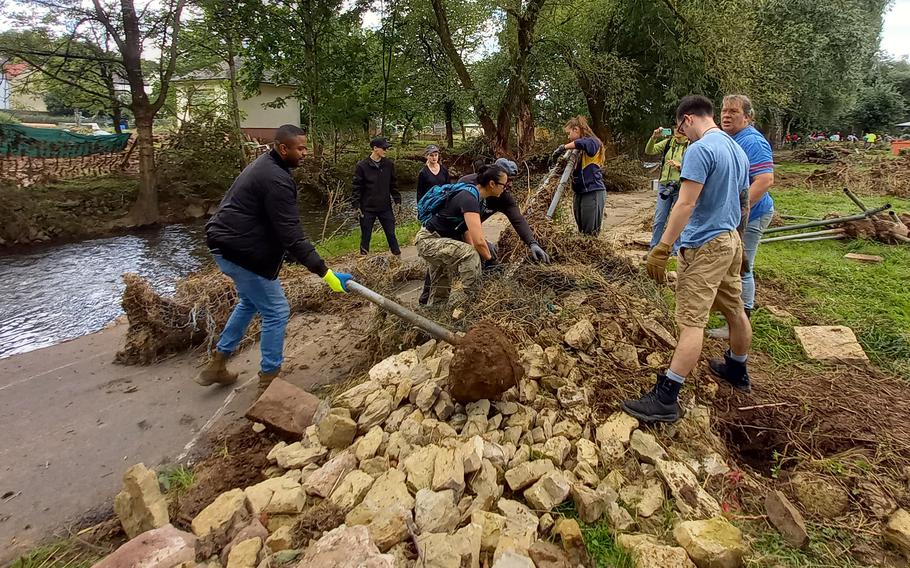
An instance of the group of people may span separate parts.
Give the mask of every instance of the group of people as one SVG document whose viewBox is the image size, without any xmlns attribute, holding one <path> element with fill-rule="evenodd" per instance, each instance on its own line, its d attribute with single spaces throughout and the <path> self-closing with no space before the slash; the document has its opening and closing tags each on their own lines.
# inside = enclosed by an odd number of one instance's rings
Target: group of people
<svg viewBox="0 0 910 568">
<path fill-rule="evenodd" d="M 723 358 L 710 361 L 709 368 L 721 380 L 742 391 L 750 391 L 747 363 L 752 334 L 749 318 L 754 305 L 755 288 L 752 268 L 759 241 L 773 214 L 773 201 L 768 191 L 773 183 L 773 164 L 770 145 L 753 125 L 754 109 L 748 96 L 730 95 L 724 98 L 720 126 L 715 121 L 713 103 L 701 95 L 683 97 L 676 111 L 674 128 L 656 128 L 647 144 L 646 153 L 662 155 L 651 247 L 645 261 L 648 275 L 659 282 L 665 282 L 668 258 L 677 255 L 676 316 L 681 335 L 668 369 L 658 375 L 653 389 L 638 399 L 623 401 L 623 410 L 641 420 L 671 422 L 679 418 L 678 392 L 699 361 L 710 311 L 719 310 L 726 319 L 725 329 L 710 332 L 730 340 Z M 222 333 L 210 364 L 195 378 L 201 385 L 233 383 L 237 378 L 225 365 L 239 344 L 252 317 L 258 312 L 262 319 L 260 387 L 265 388 L 280 371 L 285 328 L 289 317 L 288 304 L 277 277 L 286 255 L 321 277 L 334 292 L 345 293 L 352 275 L 330 270 L 301 230 L 296 203 L 296 186 L 289 171 L 306 155 L 306 136 L 301 129 L 287 124 L 278 129 L 272 150 L 246 167 L 229 190 L 206 227 L 207 243 L 220 269 L 235 282 L 239 300 Z M 426 147 L 426 164 L 417 177 L 418 217 L 422 226 L 415 238 L 417 251 L 428 267 L 421 303 L 437 306 L 449 303 L 453 276 L 460 278 L 465 296 L 478 288 L 483 271 L 498 266 L 497 247 L 485 238 L 482 223 L 494 213 L 503 212 L 527 248 L 531 261 L 550 262 L 518 207 L 510 183 L 518 174 L 517 164 L 505 158 L 477 166 L 476 171 L 453 182 L 447 168 L 439 161 L 439 147 Z M 394 231 L 395 217 L 401 205 L 393 163 L 385 156 L 391 144 L 382 136 L 371 140 L 371 154 L 355 166 L 353 203 L 362 231 L 360 253 L 368 254 L 373 226 L 378 219 L 386 234 L 392 255 L 401 253 Z M 568 142 L 553 150 L 555 158 L 574 149 L 580 153 L 572 178 L 574 218 L 579 232 L 596 237 L 601 228 L 606 190 L 601 172 L 605 148 L 582 116 L 569 119 L 564 129 Z"/>
<path fill-rule="evenodd" d="M 854 144 L 862 140 L 866 148 L 873 146 L 878 140 L 890 138 L 881 136 L 871 132 L 864 133 L 861 139 L 853 132 L 844 137 L 840 131 L 828 133 L 824 131 L 812 131 L 807 137 L 810 142 L 840 142 L 845 141 Z M 787 133 L 784 137 L 783 142 L 791 147 L 798 145 L 803 139 L 798 133 Z"/>
</svg>

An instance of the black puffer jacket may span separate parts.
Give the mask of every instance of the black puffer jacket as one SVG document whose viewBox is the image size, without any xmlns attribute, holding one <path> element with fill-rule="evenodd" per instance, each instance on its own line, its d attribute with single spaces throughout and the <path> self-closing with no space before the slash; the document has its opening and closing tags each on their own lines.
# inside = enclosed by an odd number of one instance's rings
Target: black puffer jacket
<svg viewBox="0 0 910 568">
<path fill-rule="evenodd" d="M 304 234 L 300 224 L 296 183 L 279 155 L 273 149 L 247 166 L 236 179 L 225 195 L 217 211 L 206 225 L 206 241 L 213 253 L 222 255 L 225 259 L 268 279 L 276 279 L 286 253 L 319 276 L 324 276 L 329 269 Z"/>
</svg>

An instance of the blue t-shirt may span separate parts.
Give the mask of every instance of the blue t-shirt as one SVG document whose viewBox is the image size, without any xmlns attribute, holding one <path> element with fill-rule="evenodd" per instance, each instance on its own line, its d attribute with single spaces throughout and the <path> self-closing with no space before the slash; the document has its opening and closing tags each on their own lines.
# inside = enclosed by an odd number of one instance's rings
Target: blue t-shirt
<svg viewBox="0 0 910 568">
<path fill-rule="evenodd" d="M 760 132 L 754 126 L 749 125 L 732 137 L 744 150 L 749 160 L 749 176 L 750 184 L 758 174 L 773 172 L 773 159 L 771 146 Z M 752 204 L 750 212 L 750 220 L 758 218 L 773 211 L 774 205 L 770 192 L 766 192 L 756 203 Z"/>
<path fill-rule="evenodd" d="M 701 139 L 689 145 L 682 166 L 681 179 L 693 181 L 704 185 L 690 219 L 680 237 L 680 246 L 687 248 L 699 247 L 716 237 L 737 228 L 741 219 L 740 192 L 749 187 L 749 161 L 742 148 L 720 129 L 708 131 Z"/>
</svg>

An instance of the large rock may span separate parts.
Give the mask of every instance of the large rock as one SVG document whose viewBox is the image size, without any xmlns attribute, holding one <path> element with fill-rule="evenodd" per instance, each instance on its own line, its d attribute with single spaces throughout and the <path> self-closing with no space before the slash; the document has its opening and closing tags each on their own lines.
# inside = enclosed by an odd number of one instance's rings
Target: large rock
<svg viewBox="0 0 910 568">
<path fill-rule="evenodd" d="M 550 542 L 542 540 L 535 542 L 529 549 L 528 554 L 533 561 L 536 568 L 575 568 L 570 563 L 566 555 L 560 547 Z"/>
<path fill-rule="evenodd" d="M 327 462 L 320 468 L 309 476 L 303 485 L 307 494 L 314 495 L 323 498 L 329 497 L 338 484 L 339 480 L 355 469 L 357 465 L 357 460 L 351 451 L 345 451 Z"/>
<path fill-rule="evenodd" d="M 351 412 L 353 416 L 359 416 L 366 404 L 367 398 L 373 395 L 383 388 L 377 381 L 366 381 L 347 390 L 333 399 L 333 404 L 340 407 L 348 408 Z"/>
<path fill-rule="evenodd" d="M 351 418 L 349 410 L 344 408 L 337 408 L 329 411 L 327 415 L 321 419 L 317 425 L 317 432 L 320 443 L 324 446 L 333 449 L 341 449 L 349 447 L 353 441 L 357 433 L 357 423 Z"/>
<path fill-rule="evenodd" d="M 840 486 L 822 476 L 809 473 L 797 473 L 791 480 L 791 485 L 800 503 L 807 513 L 826 519 L 834 518 L 843 514 L 849 508 L 850 498 L 846 491 Z"/>
<path fill-rule="evenodd" d="M 476 472 L 469 477 L 468 486 L 471 492 L 477 496 L 486 495 L 491 496 L 497 500 L 502 493 L 502 487 L 497 481 L 498 477 L 498 473 L 495 467 L 489 459 L 483 459 L 481 469 Z"/>
<path fill-rule="evenodd" d="M 616 501 L 613 501 L 608 504 L 607 510 L 610 526 L 617 532 L 628 532 L 635 525 L 635 521 L 631 516 L 629 512 Z"/>
<path fill-rule="evenodd" d="M 263 540 L 259 537 L 249 538 L 233 546 L 228 555 L 227 559 L 226 568 L 255 568 L 258 564 L 260 552 L 263 546 Z"/>
<path fill-rule="evenodd" d="M 622 501 L 627 505 L 634 508 L 638 516 L 644 518 L 650 517 L 664 506 L 665 499 L 663 485 L 657 479 L 649 479 L 644 485 L 632 484 L 626 485 L 620 488 L 619 494 Z"/>
<path fill-rule="evenodd" d="M 409 376 L 412 370 L 418 363 L 419 357 L 416 349 L 411 349 L 391 356 L 373 366 L 369 371 L 369 378 L 383 386 L 387 386 L 393 384 L 398 384 L 404 378 Z"/>
<path fill-rule="evenodd" d="M 479 568 L 482 528 L 478 525 L 471 523 L 459 530 L 454 535 L 434 533 L 424 534 L 417 537 L 417 547 L 423 560 L 422 568 Z"/>
<path fill-rule="evenodd" d="M 415 511 L 414 516 L 415 522 L 421 533 L 451 533 L 456 529 L 460 519 L 460 515 L 455 503 L 455 496 L 453 490 L 447 490 L 436 492 L 427 489 L 423 489 L 417 492 L 415 499 Z"/>
<path fill-rule="evenodd" d="M 299 469 L 313 464 L 317 464 L 328 454 L 328 450 L 321 446 L 305 446 L 300 442 L 296 442 L 291 444 L 274 449 L 269 454 L 269 459 L 274 459 L 280 467 L 287 470 L 294 469 Z"/>
<path fill-rule="evenodd" d="M 660 460 L 656 465 L 657 471 L 668 487 L 675 498 L 677 507 L 684 518 L 691 519 L 703 519 L 719 515 L 721 511 L 720 504 L 701 487 L 695 474 L 684 464 L 680 462 Z"/>
<path fill-rule="evenodd" d="M 653 435 L 643 432 L 640 430 L 635 430 L 631 435 L 630 444 L 630 448 L 635 456 L 641 461 L 648 464 L 654 465 L 659 461 L 669 459 L 665 451 L 656 440 Z"/>
<path fill-rule="evenodd" d="M 534 562 L 529 557 L 510 551 L 506 551 L 495 560 L 491 568 L 535 568 Z"/>
<path fill-rule="evenodd" d="M 353 566 L 368 566 L 372 568 L 394 568 L 394 561 L 391 555 L 385 555 L 381 554 L 365 526 L 346 526 L 342 525 L 325 534 L 308 548 L 299 562 L 296 568 L 306 568 L 318 566 L 320 568 L 347 568 Z"/>
<path fill-rule="evenodd" d="M 583 351 L 588 349 L 594 341 L 596 333 L 592 323 L 586 319 L 582 319 L 572 326 L 566 333 L 564 339 L 568 345 L 578 350 Z"/>
<path fill-rule="evenodd" d="M 237 532 L 249 523 L 251 516 L 244 491 L 238 488 L 221 494 L 192 520 L 191 526 L 196 536 L 219 549 L 234 537 Z"/>
<path fill-rule="evenodd" d="M 580 439 L 575 443 L 576 453 L 575 459 L 578 464 L 583 464 L 588 465 L 591 469 L 595 469 L 599 466 L 598 449 L 596 444 L 590 440 Z"/>
<path fill-rule="evenodd" d="M 374 478 L 370 475 L 360 470 L 354 470 L 345 476 L 341 482 L 331 495 L 330 500 L 338 506 L 342 511 L 347 512 L 359 505 L 373 484 Z"/>
<path fill-rule="evenodd" d="M 375 457 L 384 439 L 384 431 L 378 426 L 374 426 L 361 438 L 358 440 L 354 453 L 359 463 Z"/>
<path fill-rule="evenodd" d="M 608 503 L 605 493 L 591 489 L 581 484 L 573 484 L 571 494 L 580 518 L 586 523 L 594 523 L 602 517 L 607 509 Z"/>
<path fill-rule="evenodd" d="M 299 440 L 308 426 L 312 424 L 314 415 L 320 403 L 320 399 L 312 394 L 280 378 L 276 378 L 269 385 L 263 393 L 247 411 L 245 415 L 249 420 L 262 424 L 275 433 L 287 439 Z"/>
<path fill-rule="evenodd" d="M 388 418 L 393 409 L 393 395 L 385 390 L 380 390 L 373 394 L 368 396 L 366 406 L 358 418 L 358 427 L 360 433 L 365 433 L 375 426 L 379 425 Z"/>
<path fill-rule="evenodd" d="M 587 551 L 582 532 L 579 524 L 575 519 L 563 518 L 556 522 L 553 532 L 560 539 L 563 550 L 566 554 L 570 562 L 574 566 L 581 565 L 588 566 L 588 558 Z"/>
<path fill-rule="evenodd" d="M 868 358 L 862 347 L 858 342 L 853 330 L 845 326 L 795 326 L 794 333 L 809 358 L 826 362 L 855 362 L 862 363 L 867 362 Z"/>
<path fill-rule="evenodd" d="M 521 491 L 537 481 L 546 474 L 556 469 L 553 463 L 550 459 L 541 459 L 523 463 L 514 468 L 508 470 L 505 474 L 505 479 L 509 487 L 513 491 Z"/>
<path fill-rule="evenodd" d="M 306 505 L 306 493 L 303 488 L 293 480 L 288 479 L 288 483 L 276 487 L 267 504 L 260 511 L 270 514 L 297 514 L 303 511 Z"/>
<path fill-rule="evenodd" d="M 497 503 L 497 508 L 507 519 L 507 529 L 516 532 L 526 533 L 536 535 L 539 523 L 539 519 L 528 507 L 517 501 L 506 499 L 499 499 Z"/>
<path fill-rule="evenodd" d="M 537 510 L 546 512 L 565 501 L 569 494 L 571 489 L 571 485 L 562 471 L 554 471 L 547 474 L 540 479 L 529 488 L 524 491 L 524 496 L 526 501 Z"/>
<path fill-rule="evenodd" d="M 376 512 L 367 527 L 370 534 L 380 551 L 385 552 L 407 539 L 409 535 L 409 524 L 413 523 L 412 512 L 399 504 L 395 504 Z"/>
<path fill-rule="evenodd" d="M 273 554 L 284 550 L 288 550 L 292 548 L 294 539 L 291 526 L 285 526 L 279 528 L 266 538 L 265 547 Z"/>
<path fill-rule="evenodd" d="M 622 458 L 626 448 L 630 442 L 632 432 L 637 429 L 639 424 L 637 419 L 623 412 L 616 412 L 607 419 L 604 423 L 597 427 L 595 437 L 600 447 L 602 459 L 606 463 Z"/>
<path fill-rule="evenodd" d="M 455 449 L 442 448 L 437 452 L 434 464 L 434 471 L 432 485 L 432 490 L 437 491 L 452 490 L 456 496 L 460 497 L 465 488 L 464 472 L 463 461 L 459 452 Z"/>
<path fill-rule="evenodd" d="M 681 522 L 674 527 L 673 535 L 676 540 L 686 551 L 694 563 L 700 568 L 738 568 L 742 566 L 745 553 L 745 547 L 740 530 L 721 517 L 715 517 L 707 520 L 698 520 Z"/>
<path fill-rule="evenodd" d="M 544 457 L 548 458 L 557 466 L 562 466 L 571 451 L 572 446 L 570 441 L 564 437 L 560 436 L 556 436 L 546 440 L 541 451 Z"/>
<path fill-rule="evenodd" d="M 673 547 L 662 544 L 652 535 L 637 535 L 621 534 L 616 539 L 617 545 L 628 553 L 632 558 L 635 568 L 695 568 L 686 551 L 680 547 Z"/>
<path fill-rule="evenodd" d="M 884 528 L 884 536 L 886 540 L 895 546 L 910 560 L 910 513 L 903 509 L 898 509 L 892 514 Z"/>
<path fill-rule="evenodd" d="M 401 471 L 392 469 L 377 478 L 361 503 L 345 516 L 345 524 L 352 525 L 369 524 L 377 513 L 382 510 L 397 507 L 410 511 L 414 505 L 414 500 L 405 484 L 405 475 Z"/>
<path fill-rule="evenodd" d="M 440 450 L 438 446 L 434 445 L 430 445 L 418 449 L 407 456 L 403 461 L 403 469 L 407 476 L 407 483 L 409 488 L 415 493 L 422 489 L 431 488 L 435 466 L 436 457 Z"/>
<path fill-rule="evenodd" d="M 167 504 L 160 491 L 156 475 L 141 463 L 134 465 L 127 470 L 123 477 L 124 488 L 116 495 L 114 502 L 114 509 L 127 536 L 132 538 L 146 531 L 161 527 L 169 523 Z"/>
<path fill-rule="evenodd" d="M 586 422 L 590 413 L 590 408 L 588 404 L 588 396 L 585 388 L 572 385 L 568 385 L 557 389 L 557 399 L 565 413 L 580 423 Z"/>
<path fill-rule="evenodd" d="M 548 371 L 548 361 L 543 348 L 539 345 L 535 344 L 531 345 L 519 352 L 521 363 L 527 377 L 531 379 L 538 379 L 544 376 Z"/>
<path fill-rule="evenodd" d="M 121 546 L 114 552 L 94 565 L 93 568 L 120 568 L 131 567 L 154 568 L 170 568 L 186 563 L 191 563 L 195 560 L 196 548 L 196 537 L 192 534 L 181 531 L 168 524 L 161 527 L 144 532 Z"/>
<path fill-rule="evenodd" d="M 476 510 L 471 513 L 470 522 L 482 526 L 481 541 L 481 549 L 485 552 L 491 552 L 495 550 L 498 545 L 501 535 L 506 526 L 508 519 L 501 515 L 490 512 Z"/>
<path fill-rule="evenodd" d="M 465 474 L 470 474 L 479 470 L 482 465 L 485 444 L 483 439 L 479 436 L 474 436 L 466 442 L 462 444 L 459 448 L 458 454 L 462 462 L 462 466 Z"/>
<path fill-rule="evenodd" d="M 802 548 L 808 544 L 808 536 L 804 520 L 801 514 L 782 492 L 775 490 L 767 494 L 765 500 L 765 509 L 769 520 L 781 534 L 785 540 L 795 547 Z"/>
<path fill-rule="evenodd" d="M 280 477 L 271 478 L 254 485 L 250 486 L 244 489 L 244 493 L 247 498 L 249 507 L 253 515 L 259 515 L 259 513 L 264 511 L 269 504 L 275 492 L 293 489 L 300 489 L 300 483 L 293 479 L 282 476 Z"/>
</svg>

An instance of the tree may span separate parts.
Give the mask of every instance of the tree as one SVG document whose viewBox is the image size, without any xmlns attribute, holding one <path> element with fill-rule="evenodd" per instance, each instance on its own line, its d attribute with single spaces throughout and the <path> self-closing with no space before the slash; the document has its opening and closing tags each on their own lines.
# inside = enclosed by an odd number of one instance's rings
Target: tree
<svg viewBox="0 0 910 568">
<path fill-rule="evenodd" d="M 534 46 L 536 25 L 546 0 L 531 0 L 516 3 L 508 2 L 496 7 L 506 16 L 504 30 L 500 37 L 500 43 L 504 48 L 509 62 L 505 89 L 498 102 L 495 122 L 489 105 L 464 61 L 463 53 L 457 48 L 449 20 L 449 14 L 443 0 L 431 0 L 435 16 L 435 29 L 439 37 L 441 45 L 461 84 L 471 98 L 474 109 L 486 137 L 496 155 L 513 155 L 509 140 L 513 117 L 517 117 L 517 127 L 520 150 L 526 149 L 533 141 L 533 116 L 531 112 L 531 97 L 529 87 L 529 72 L 528 61 Z"/>
<path fill-rule="evenodd" d="M 157 222 L 159 214 L 153 139 L 153 120 L 165 102 L 178 55 L 177 42 L 185 0 L 167 0 L 158 4 L 145 6 L 139 13 L 133 0 L 105 3 L 100 0 L 87 4 L 74 0 L 26 0 L 31 11 L 19 24 L 45 30 L 52 43 L 42 49 L 28 49 L 14 43 L 0 43 L 0 52 L 19 58 L 49 78 L 96 97 L 110 97 L 112 104 L 117 96 L 81 81 L 84 61 L 109 65 L 116 76 L 128 85 L 130 96 L 129 107 L 136 123 L 140 176 L 139 191 L 130 212 L 133 221 L 140 225 Z M 153 80 L 156 93 L 152 98 L 148 93 L 142 52 L 153 47 L 161 53 L 154 64 Z M 100 53 L 91 55 L 80 53 L 78 45 L 93 44 Z M 62 28 L 68 31 L 66 35 L 55 35 L 53 31 Z"/>
<path fill-rule="evenodd" d="M 892 130 L 893 125 L 904 119 L 904 113 L 907 108 L 904 98 L 894 85 L 883 81 L 879 81 L 868 86 L 863 89 L 851 114 L 851 118 L 861 131 L 870 132 L 879 132 Z"/>
</svg>

